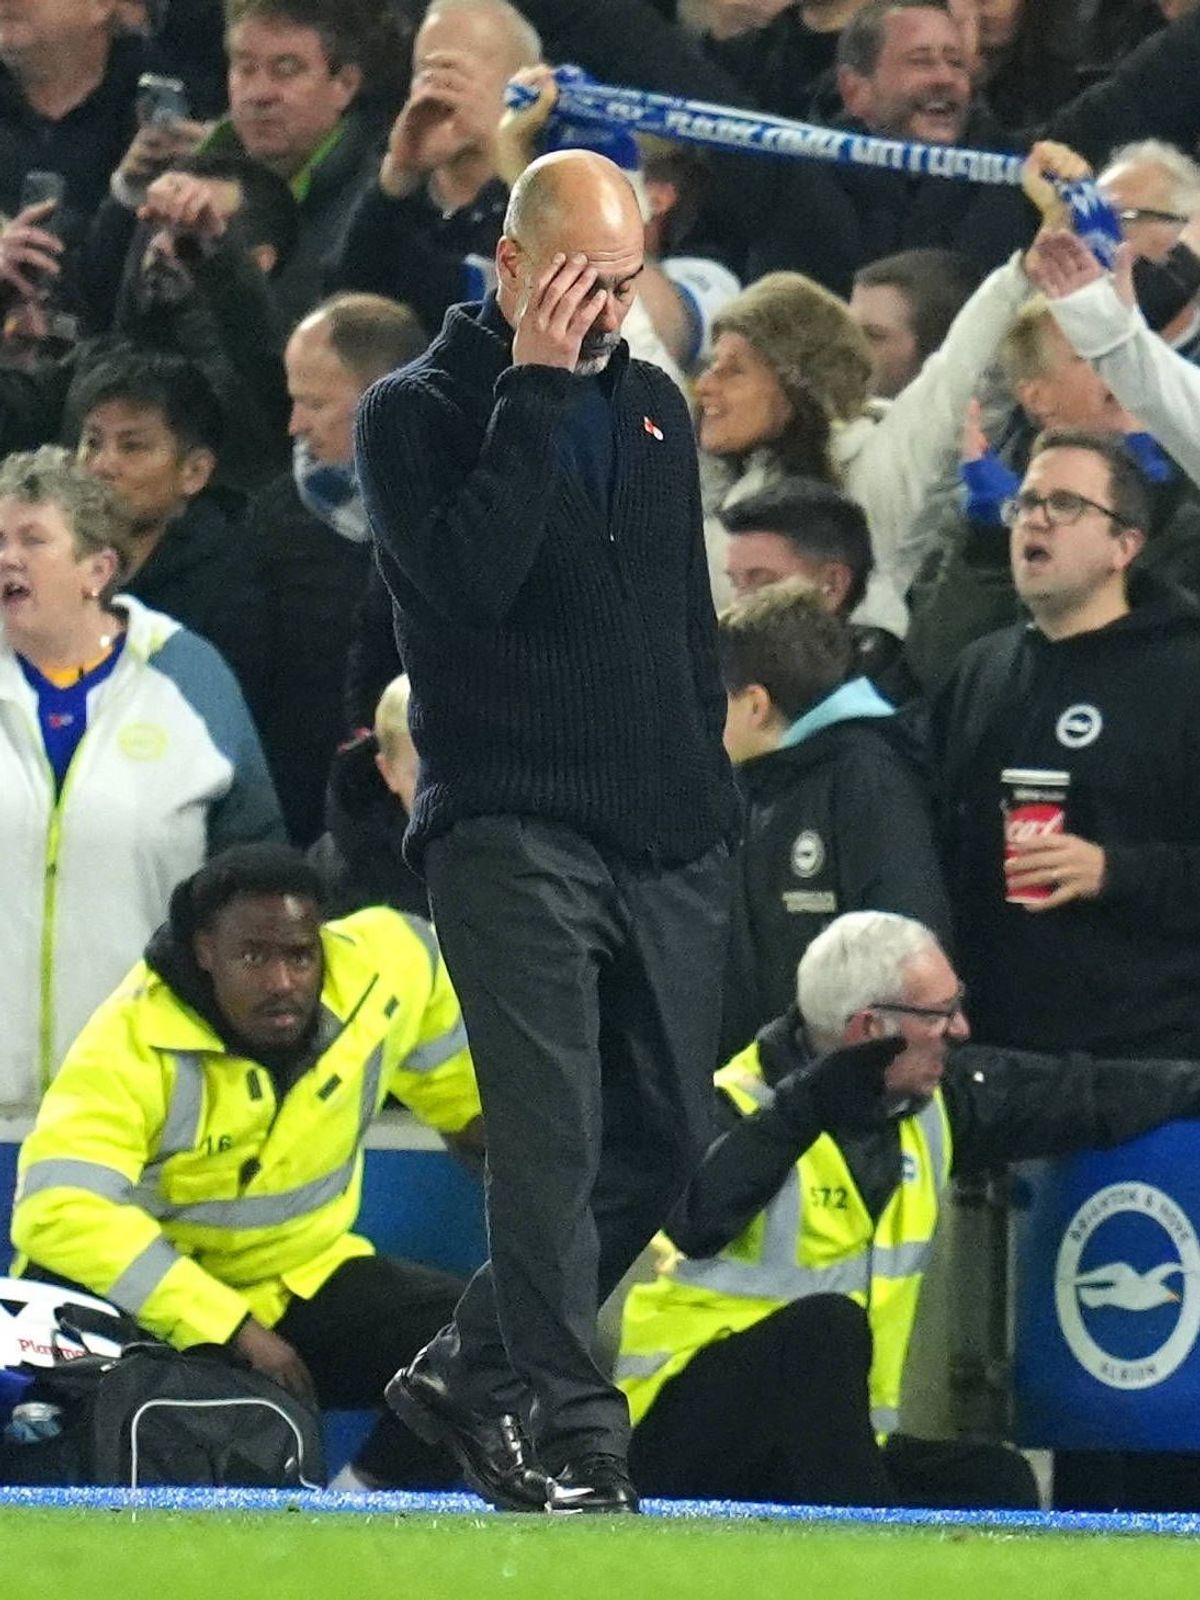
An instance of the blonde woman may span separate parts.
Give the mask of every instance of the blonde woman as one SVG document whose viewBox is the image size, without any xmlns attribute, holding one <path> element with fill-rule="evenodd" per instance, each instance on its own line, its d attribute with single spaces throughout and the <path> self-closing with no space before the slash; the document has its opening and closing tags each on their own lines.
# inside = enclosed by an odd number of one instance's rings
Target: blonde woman
<svg viewBox="0 0 1200 1600">
<path fill-rule="evenodd" d="M 115 592 L 129 563 L 131 534 L 112 493 L 58 448 L 10 456 L 0 467 L 0 838 L 0 1016 L 0 1105 L 35 1105 L 77 1031 L 133 964 L 165 915 L 171 889 L 216 850 L 232 843 L 283 836 L 278 806 L 252 722 L 232 674 L 213 647 L 169 618 Z"/>
</svg>

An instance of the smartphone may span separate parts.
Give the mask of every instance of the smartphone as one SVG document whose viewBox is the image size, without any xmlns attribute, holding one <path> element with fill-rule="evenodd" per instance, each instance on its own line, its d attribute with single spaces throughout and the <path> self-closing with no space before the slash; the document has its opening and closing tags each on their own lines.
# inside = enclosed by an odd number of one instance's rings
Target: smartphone
<svg viewBox="0 0 1200 1600">
<path fill-rule="evenodd" d="M 182 80 L 145 72 L 138 80 L 136 105 L 139 124 L 143 126 L 168 126 L 188 118 L 189 106 L 185 86 Z"/>
<path fill-rule="evenodd" d="M 53 200 L 57 206 L 64 199 L 66 186 L 64 177 L 60 173 L 50 170 L 30 170 L 24 175 L 20 192 L 18 209 L 23 210 L 31 206 Z"/>
<path fill-rule="evenodd" d="M 30 170 L 24 175 L 19 196 L 19 210 L 48 201 L 55 202 L 55 209 L 37 225 L 44 231 L 60 238 L 61 210 L 66 190 L 65 178 L 59 173 L 51 170 Z"/>
</svg>

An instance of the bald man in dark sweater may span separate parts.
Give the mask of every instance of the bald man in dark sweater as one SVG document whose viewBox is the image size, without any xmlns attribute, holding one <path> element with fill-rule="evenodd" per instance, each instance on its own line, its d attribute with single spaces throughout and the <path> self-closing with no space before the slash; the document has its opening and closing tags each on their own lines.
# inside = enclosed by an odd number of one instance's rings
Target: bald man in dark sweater
<svg viewBox="0 0 1200 1600">
<path fill-rule="evenodd" d="M 659 369 L 631 359 L 619 333 L 642 267 L 642 222 L 632 191 L 616 166 L 588 152 L 566 152 L 537 161 L 515 187 L 497 257 L 499 292 L 480 305 L 453 308 L 428 354 L 368 392 L 359 419 L 359 471 L 412 685 L 411 724 L 422 767 L 406 849 L 425 874 L 443 948 L 472 1042 L 488 1129 L 490 1262 L 472 1281 L 451 1325 L 388 1390 L 409 1425 L 456 1450 L 470 1482 L 496 1503 L 519 1509 L 637 1510 L 626 1467 L 628 1411 L 591 1356 L 596 1310 L 665 1216 L 707 1142 L 737 802 L 721 739 L 726 704 L 717 666 L 692 430 L 684 401 Z M 528 1420 L 538 1455 L 528 1452 L 518 1418 Z"/>
</svg>

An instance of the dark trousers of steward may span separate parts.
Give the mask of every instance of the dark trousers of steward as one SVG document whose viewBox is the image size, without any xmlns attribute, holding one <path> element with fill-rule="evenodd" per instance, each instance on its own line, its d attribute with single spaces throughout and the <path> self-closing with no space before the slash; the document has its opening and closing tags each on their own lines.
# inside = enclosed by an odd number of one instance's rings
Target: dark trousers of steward
<svg viewBox="0 0 1200 1600">
<path fill-rule="evenodd" d="M 664 1219 L 697 1164 L 711 1134 L 712 1074 L 717 1064 L 721 980 L 728 930 L 731 862 L 723 844 L 681 868 L 640 868 L 603 852 L 570 828 L 512 815 L 466 819 L 427 846 L 425 869 L 438 934 L 470 1036 L 487 1130 L 487 1191 L 490 1261 L 472 1278 L 454 1317 L 427 1357 L 461 1402 L 484 1415 L 513 1410 L 526 1418 L 543 1467 L 552 1473 L 593 1450 L 624 1457 L 629 1438 L 628 1407 L 592 1355 L 597 1310 Z"/>
<path fill-rule="evenodd" d="M 310 1300 L 294 1299 L 274 1330 L 296 1348 L 312 1375 L 321 1409 L 381 1409 L 384 1387 L 396 1370 L 406 1365 L 445 1322 L 463 1289 L 461 1278 L 415 1263 L 379 1255 L 353 1258 L 342 1265 Z M 373 1429 L 355 1456 L 354 1466 L 388 1488 L 445 1488 L 460 1481 L 459 1470 L 447 1452 L 428 1446 L 384 1408 Z"/>
<path fill-rule="evenodd" d="M 873 1341 L 864 1311 L 846 1296 L 820 1295 L 792 1302 L 751 1328 L 709 1345 L 666 1385 L 634 1431 L 630 1455 L 631 1472 L 642 1493 L 674 1498 L 706 1498 L 791 1504 L 978 1509 L 1036 1509 L 1039 1501 L 1033 1472 L 1018 1451 L 990 1441 L 925 1441 L 896 1433 L 880 1448 L 870 1425 L 868 1379 Z"/>
</svg>

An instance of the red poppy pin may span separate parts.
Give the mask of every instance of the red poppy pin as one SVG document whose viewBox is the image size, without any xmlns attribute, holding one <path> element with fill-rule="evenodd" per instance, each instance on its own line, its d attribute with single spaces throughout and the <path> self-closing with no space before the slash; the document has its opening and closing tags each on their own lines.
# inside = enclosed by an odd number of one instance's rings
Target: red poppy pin
<svg viewBox="0 0 1200 1600">
<path fill-rule="evenodd" d="M 643 420 L 643 424 L 645 432 L 661 442 L 665 438 L 661 429 L 649 416 L 644 416 Z"/>
</svg>

